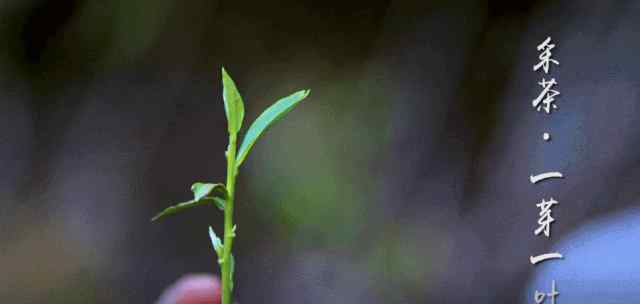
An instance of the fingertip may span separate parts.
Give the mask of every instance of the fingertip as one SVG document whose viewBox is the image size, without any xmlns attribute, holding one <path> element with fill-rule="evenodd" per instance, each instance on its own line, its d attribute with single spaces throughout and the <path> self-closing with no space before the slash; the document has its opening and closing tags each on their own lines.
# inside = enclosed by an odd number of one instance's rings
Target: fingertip
<svg viewBox="0 0 640 304">
<path fill-rule="evenodd" d="M 158 301 L 157 304 L 220 304 L 221 300 L 220 287 L 220 282 L 215 276 L 207 274 L 190 274 L 184 276 L 168 287 Z"/>
</svg>

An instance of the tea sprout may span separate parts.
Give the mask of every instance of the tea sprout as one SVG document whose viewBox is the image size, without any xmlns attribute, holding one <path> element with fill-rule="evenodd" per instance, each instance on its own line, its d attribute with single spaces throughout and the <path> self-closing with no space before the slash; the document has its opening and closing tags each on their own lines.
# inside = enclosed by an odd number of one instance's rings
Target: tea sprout
<svg viewBox="0 0 640 304">
<path fill-rule="evenodd" d="M 225 183 L 217 183 L 197 182 L 192 185 L 193 199 L 167 208 L 152 218 L 152 221 L 201 205 L 212 205 L 224 212 L 224 231 L 222 240 L 217 236 L 213 228 L 209 226 L 209 236 L 216 254 L 218 263 L 221 267 L 222 287 L 222 304 L 231 304 L 234 278 L 235 261 L 232 252 L 233 241 L 236 236 L 236 227 L 233 222 L 233 214 L 235 198 L 235 183 L 240 167 L 246 159 L 258 138 L 273 124 L 289 112 L 298 104 L 309 95 L 310 90 L 302 90 L 280 99 L 264 111 L 251 125 L 244 135 L 242 142 L 237 150 L 238 134 L 242 127 L 244 116 L 244 103 L 235 83 L 223 67 L 221 70 L 222 76 L 224 109 L 227 120 L 228 144 L 225 154 L 227 162 L 227 174 Z"/>
</svg>

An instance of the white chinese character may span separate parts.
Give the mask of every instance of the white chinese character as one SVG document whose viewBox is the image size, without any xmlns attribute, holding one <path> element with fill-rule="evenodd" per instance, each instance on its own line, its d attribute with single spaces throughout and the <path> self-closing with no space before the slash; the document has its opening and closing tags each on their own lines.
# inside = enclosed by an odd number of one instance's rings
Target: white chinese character
<svg viewBox="0 0 640 304">
<path fill-rule="evenodd" d="M 555 77 L 548 81 L 543 78 L 541 82 L 537 83 L 544 88 L 539 95 L 532 102 L 532 106 L 539 112 L 542 108 L 547 114 L 551 114 L 552 109 L 557 109 L 557 105 L 554 104 L 555 99 L 554 97 L 560 94 L 560 92 L 551 88 L 557 84 Z"/>
<path fill-rule="evenodd" d="M 540 208 L 538 224 L 538 228 L 534 231 L 535 235 L 539 235 L 542 232 L 544 232 L 544 235 L 548 238 L 550 234 L 551 223 L 556 220 L 551 216 L 551 207 L 559 203 L 552 198 L 548 201 L 543 200 L 538 204 L 535 205 Z"/>
<path fill-rule="evenodd" d="M 556 287 L 555 280 L 552 280 L 552 287 L 551 292 L 547 293 L 546 293 L 536 290 L 534 295 L 534 299 L 536 304 L 540 304 L 545 302 L 546 298 L 548 298 L 551 300 L 551 304 L 555 304 L 555 300 L 559 293 L 556 289 Z"/>
<path fill-rule="evenodd" d="M 545 74 L 548 74 L 549 67 L 550 63 L 557 65 L 559 65 L 559 62 L 551 57 L 552 56 L 551 51 L 555 46 L 555 44 L 551 44 L 551 37 L 547 37 L 542 43 L 537 46 L 537 50 L 542 52 L 539 56 L 540 62 L 533 67 L 533 71 L 536 71 L 542 67 Z"/>
<path fill-rule="evenodd" d="M 564 259 L 563 255 L 557 252 L 550 252 L 552 253 L 539 254 L 541 255 L 534 256 L 530 256 L 530 263 L 534 265 L 548 260 L 557 259 Z"/>
<path fill-rule="evenodd" d="M 536 175 L 530 175 L 530 182 L 534 184 L 551 178 L 563 178 L 563 174 L 560 172 L 555 171 L 557 172 L 547 172 Z"/>
</svg>

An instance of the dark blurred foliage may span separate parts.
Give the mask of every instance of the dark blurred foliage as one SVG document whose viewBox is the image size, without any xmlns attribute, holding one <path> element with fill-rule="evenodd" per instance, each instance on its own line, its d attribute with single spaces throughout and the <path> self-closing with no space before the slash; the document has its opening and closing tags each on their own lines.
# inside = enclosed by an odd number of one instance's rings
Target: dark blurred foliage
<svg viewBox="0 0 640 304">
<path fill-rule="evenodd" d="M 251 121 L 274 100 L 296 89 L 311 88 L 312 96 L 262 138 L 239 175 L 236 297 L 242 303 L 512 303 L 522 299 L 537 269 L 528 264 L 528 256 L 555 248 L 556 240 L 570 245 L 575 230 L 593 241 L 608 228 L 589 229 L 591 220 L 613 216 L 615 225 L 637 224 L 637 218 L 614 219 L 638 204 L 640 170 L 638 121 L 639 3 L 632 1 L 253 1 L 165 0 L 67 1 L 5 0 L 0 3 L 0 214 L 0 303 L 152 303 L 174 279 L 186 273 L 218 271 L 207 234 L 207 225 L 220 228 L 223 219 L 214 208 L 188 212 L 158 223 L 149 223 L 150 216 L 167 205 L 188 199 L 193 181 L 221 181 L 225 174 L 226 123 L 222 106 L 219 69 L 224 64 L 239 85 Z M 538 55 L 535 46 L 550 34 L 558 45 L 555 55 L 562 63 L 554 72 L 562 92 L 559 112 L 545 117 L 529 107 L 541 75 L 530 70 Z M 551 242 L 533 236 L 538 211 L 534 204 L 551 195 L 559 200 Z M 528 184 L 528 175 L 551 169 L 563 171 L 567 179 L 538 186 Z M 585 275 L 583 287 L 603 280 L 615 282 L 618 274 L 597 268 L 598 277 Z M 551 131 L 554 140 L 546 144 L 539 138 L 543 131 Z M 587 265 L 558 263 L 558 269 L 576 269 Z M 605 255 L 634 249 L 623 244 Z M 620 299 L 634 299 L 635 295 L 625 288 Z M 625 254 L 619 264 L 631 263 Z"/>
</svg>

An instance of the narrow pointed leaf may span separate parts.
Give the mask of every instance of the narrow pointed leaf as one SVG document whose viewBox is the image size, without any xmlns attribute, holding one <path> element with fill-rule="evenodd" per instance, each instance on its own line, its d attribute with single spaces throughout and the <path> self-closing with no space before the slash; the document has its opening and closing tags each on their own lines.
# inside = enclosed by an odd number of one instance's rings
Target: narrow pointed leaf
<svg viewBox="0 0 640 304">
<path fill-rule="evenodd" d="M 214 203 L 219 210 L 224 211 L 225 201 L 225 200 L 219 197 L 212 197 L 212 199 Z"/>
<path fill-rule="evenodd" d="M 216 253 L 218 257 L 218 259 L 221 259 L 223 255 L 223 244 L 221 240 L 215 233 L 212 227 L 210 225 L 209 230 L 209 234 L 214 250 Z"/>
<path fill-rule="evenodd" d="M 203 199 L 198 201 L 192 200 L 185 202 L 180 203 L 176 205 L 169 207 L 165 209 L 152 218 L 151 221 L 154 221 L 167 216 L 172 215 L 185 210 L 188 209 L 198 206 L 204 205 L 213 201 L 208 199 Z"/>
<path fill-rule="evenodd" d="M 228 132 L 231 134 L 237 134 L 242 125 L 244 116 L 244 105 L 240 94 L 237 89 L 235 83 L 223 67 L 222 72 L 223 96 L 225 112 L 228 123 Z"/>
<path fill-rule="evenodd" d="M 262 133 L 266 131 L 270 126 L 290 111 L 301 101 L 309 95 L 310 90 L 301 90 L 286 97 L 282 98 L 265 110 L 252 124 L 244 137 L 237 156 L 236 165 L 238 168 L 246 158 L 255 143 Z"/>
<path fill-rule="evenodd" d="M 220 196 L 226 199 L 226 189 L 224 185 L 220 183 L 208 183 L 196 182 L 191 186 L 191 190 L 194 195 L 194 201 L 198 201 L 208 196 Z"/>
</svg>

